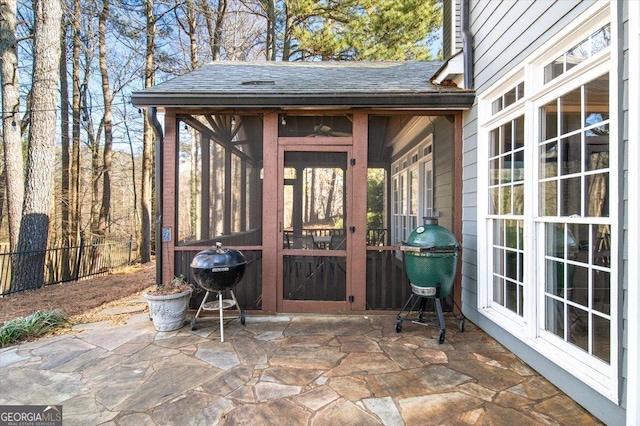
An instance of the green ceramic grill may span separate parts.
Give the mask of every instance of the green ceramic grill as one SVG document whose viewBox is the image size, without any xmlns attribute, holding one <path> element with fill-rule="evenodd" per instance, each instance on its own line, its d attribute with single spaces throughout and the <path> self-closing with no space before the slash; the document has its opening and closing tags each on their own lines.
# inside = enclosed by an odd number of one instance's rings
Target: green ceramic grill
<svg viewBox="0 0 640 426">
<path fill-rule="evenodd" d="M 404 253 L 406 273 L 411 284 L 412 290 L 417 296 L 443 298 L 450 296 L 457 269 L 457 263 L 460 247 L 454 235 L 444 227 L 439 226 L 434 219 L 427 219 L 424 225 L 419 227 L 412 231 L 404 245 L 400 248 Z"/>
<path fill-rule="evenodd" d="M 445 322 L 442 310 L 441 299 L 450 297 L 456 274 L 460 246 L 455 237 L 450 231 L 443 227 L 439 226 L 436 218 L 425 218 L 424 224 L 411 232 L 406 241 L 400 248 L 403 255 L 404 267 L 412 289 L 412 294 L 398 314 L 396 324 L 396 331 L 401 332 L 403 321 L 409 321 L 415 324 L 433 326 L 440 330 L 438 338 L 439 343 L 443 343 L 445 339 Z M 424 312 L 426 299 L 432 299 L 437 321 L 425 321 Z M 460 320 L 459 330 L 464 332 L 464 314 Z M 410 314 L 417 309 L 417 319 L 409 318 Z"/>
</svg>

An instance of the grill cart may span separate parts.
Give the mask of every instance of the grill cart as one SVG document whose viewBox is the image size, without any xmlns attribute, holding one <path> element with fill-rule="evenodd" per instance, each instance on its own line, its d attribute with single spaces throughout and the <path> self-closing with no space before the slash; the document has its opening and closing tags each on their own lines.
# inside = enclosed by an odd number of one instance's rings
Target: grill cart
<svg viewBox="0 0 640 426">
<path fill-rule="evenodd" d="M 194 278 L 199 285 L 207 291 L 196 314 L 191 320 L 191 330 L 196 329 L 196 320 L 202 310 L 219 311 L 220 325 L 220 334 L 221 342 L 224 342 L 224 316 L 223 311 L 230 308 L 234 308 L 238 311 L 241 324 L 245 325 L 245 311 L 241 309 L 233 292 L 232 288 L 241 281 L 244 274 L 247 262 L 243 254 L 237 250 L 222 248 L 222 243 L 216 243 L 216 249 L 207 249 L 197 253 L 190 265 Z M 217 292 L 217 301 L 206 302 L 211 292 Z M 223 299 L 222 294 L 224 290 L 229 290 L 232 299 Z M 238 317 L 230 317 L 227 319 L 237 319 Z"/>
<path fill-rule="evenodd" d="M 434 327 L 440 329 L 439 344 L 444 342 L 446 329 L 444 319 L 441 300 L 450 297 L 457 269 L 457 264 L 460 247 L 454 235 L 445 228 L 438 225 L 436 218 L 425 218 L 425 223 L 411 232 L 405 243 L 400 246 L 407 276 L 411 287 L 412 293 L 397 316 L 396 331 L 401 333 L 403 321 L 410 321 L 415 324 Z M 436 321 L 425 318 L 425 310 L 427 299 L 432 299 L 436 316 Z M 459 328 L 463 333 L 465 320 L 463 314 L 460 319 Z M 416 318 L 409 318 L 413 311 L 418 313 Z M 455 305 L 452 297 L 451 302 Z M 419 304 L 418 310 L 415 308 Z"/>
</svg>

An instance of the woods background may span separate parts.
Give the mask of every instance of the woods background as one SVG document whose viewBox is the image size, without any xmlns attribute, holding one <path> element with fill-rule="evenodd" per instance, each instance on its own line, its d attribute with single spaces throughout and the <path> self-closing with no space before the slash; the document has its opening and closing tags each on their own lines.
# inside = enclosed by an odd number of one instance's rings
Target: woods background
<svg viewBox="0 0 640 426">
<path fill-rule="evenodd" d="M 44 250 L 48 247 L 74 247 L 82 237 L 133 237 L 137 243 L 139 260 L 147 263 L 153 256 L 153 157 L 155 136 L 145 111 L 134 109 L 129 102 L 130 93 L 196 69 L 208 61 L 226 60 L 245 61 L 430 60 L 442 55 L 438 45 L 442 18 L 440 1 L 431 0 L 36 0 L 30 1 L 0 0 L 0 50 L 2 94 L 2 160 L 0 164 L 0 241 L 9 245 L 9 251 L 24 253 L 12 258 L 12 291 L 40 287 L 44 282 Z M 180 156 L 187 161 L 193 149 L 184 145 Z"/>
</svg>

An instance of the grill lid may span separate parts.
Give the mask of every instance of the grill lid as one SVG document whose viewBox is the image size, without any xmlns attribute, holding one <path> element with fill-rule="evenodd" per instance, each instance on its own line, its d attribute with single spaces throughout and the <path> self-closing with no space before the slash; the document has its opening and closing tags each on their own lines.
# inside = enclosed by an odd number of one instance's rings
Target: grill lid
<svg viewBox="0 0 640 426">
<path fill-rule="evenodd" d="M 425 251 L 450 252 L 459 250 L 459 244 L 453 234 L 445 228 L 437 225 L 437 221 L 427 220 L 425 224 L 413 230 L 408 237 L 406 243 L 400 249 L 404 251 Z"/>
<path fill-rule="evenodd" d="M 216 243 L 216 249 L 208 249 L 198 252 L 191 262 L 191 268 L 216 270 L 216 269 L 225 270 L 247 264 L 244 256 L 240 251 L 231 249 L 223 248 L 221 243 Z"/>
</svg>

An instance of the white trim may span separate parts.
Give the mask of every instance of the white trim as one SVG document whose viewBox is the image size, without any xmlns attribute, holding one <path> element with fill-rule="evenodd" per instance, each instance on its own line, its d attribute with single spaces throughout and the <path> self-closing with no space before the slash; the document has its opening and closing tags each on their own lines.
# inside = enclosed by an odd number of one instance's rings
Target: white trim
<svg viewBox="0 0 640 426">
<path fill-rule="evenodd" d="M 638 221 L 633 219 L 640 217 L 640 153 L 639 141 L 640 131 L 640 82 L 638 76 L 640 69 L 640 2 L 632 1 L 627 3 L 629 16 L 628 27 L 629 31 L 628 72 L 628 133 L 628 218 L 627 222 L 628 256 L 628 274 L 627 281 L 628 285 L 627 322 L 627 344 L 628 348 L 627 365 L 627 398 L 626 403 L 627 425 L 640 424 L 640 370 L 637 363 L 640 358 L 640 290 L 637 285 L 640 275 L 640 269 L 638 260 L 638 247 L 640 247 L 640 227 Z"/>
</svg>

